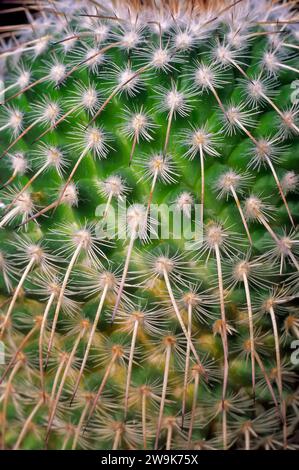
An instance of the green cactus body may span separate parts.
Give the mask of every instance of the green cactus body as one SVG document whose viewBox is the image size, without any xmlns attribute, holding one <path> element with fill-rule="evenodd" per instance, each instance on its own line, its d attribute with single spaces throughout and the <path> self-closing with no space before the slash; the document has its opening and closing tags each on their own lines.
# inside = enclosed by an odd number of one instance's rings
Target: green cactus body
<svg viewBox="0 0 299 470">
<path fill-rule="evenodd" d="M 299 126 L 296 90 L 298 79 L 298 27 L 294 3 L 246 0 L 233 3 L 221 1 L 58 1 L 23 3 L 29 22 L 3 34 L 0 56 L 3 83 L 0 112 L 1 172 L 0 264 L 1 312 L 0 335 L 6 358 L 0 369 L 0 428 L 2 449 L 155 449 L 242 449 L 297 448 L 294 435 L 298 420 L 298 380 L 294 341 L 299 339 L 298 294 L 298 240 L 296 225 L 299 216 L 297 163 Z"/>
</svg>

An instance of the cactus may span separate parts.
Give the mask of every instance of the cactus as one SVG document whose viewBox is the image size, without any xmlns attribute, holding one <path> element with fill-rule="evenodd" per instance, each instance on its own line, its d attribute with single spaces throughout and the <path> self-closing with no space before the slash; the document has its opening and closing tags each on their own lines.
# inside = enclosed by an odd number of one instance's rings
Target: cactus
<svg viewBox="0 0 299 470">
<path fill-rule="evenodd" d="M 296 225 L 299 214 L 297 162 L 299 125 L 296 92 L 298 72 L 298 17 L 295 2 L 202 0 L 130 0 L 21 2 L 28 21 L 24 24 L 0 28 L 2 36 L 0 53 L 2 80 L 0 117 L 1 159 L 0 279 L 1 297 L 0 337 L 6 359 L 0 367 L 0 440 L 2 449 L 295 449 L 299 399 L 294 340 L 299 339 L 298 294 L 299 251 Z M 191 227 L 190 232 L 177 234 L 173 223 L 155 215 L 156 207 L 173 210 L 173 219 Z M 121 215 L 115 234 L 111 233 L 114 212 Z"/>
</svg>

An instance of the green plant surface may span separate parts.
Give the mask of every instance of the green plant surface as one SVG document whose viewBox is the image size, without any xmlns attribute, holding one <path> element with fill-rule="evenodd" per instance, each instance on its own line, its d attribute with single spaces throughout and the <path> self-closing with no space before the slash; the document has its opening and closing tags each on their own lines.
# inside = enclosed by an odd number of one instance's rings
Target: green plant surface
<svg viewBox="0 0 299 470">
<path fill-rule="evenodd" d="M 177 1 L 159 2 L 107 1 L 103 2 L 55 0 L 55 12 L 39 1 L 28 7 L 30 23 L 3 37 L 0 56 L 4 92 L 0 96 L 0 160 L 1 174 L 0 205 L 0 336 L 6 355 L 0 370 L 0 442 L 3 449 L 296 449 L 295 432 L 298 425 L 298 365 L 292 358 L 294 341 L 299 339 L 298 295 L 298 168 L 299 130 L 298 105 L 292 93 L 298 76 L 298 27 L 293 22 L 293 2 L 230 2 Z M 116 226 L 111 213 L 121 214 L 121 207 L 127 207 L 114 235 L 106 229 Z M 174 225 L 178 219 L 192 227 L 191 239 Z M 156 206 L 162 210 L 154 222 Z"/>
</svg>

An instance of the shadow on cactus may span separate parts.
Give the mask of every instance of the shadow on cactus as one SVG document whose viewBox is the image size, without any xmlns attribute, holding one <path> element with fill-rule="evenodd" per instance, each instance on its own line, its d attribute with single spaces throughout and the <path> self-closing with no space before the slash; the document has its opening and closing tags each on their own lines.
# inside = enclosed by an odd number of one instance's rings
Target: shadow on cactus
<svg viewBox="0 0 299 470">
<path fill-rule="evenodd" d="M 299 107 L 297 98 L 299 33 L 298 14 L 292 2 L 242 0 L 236 1 L 77 1 L 59 0 L 52 2 L 21 2 L 28 23 L 0 28 L 1 39 L 0 142 L 1 187 L 0 194 L 0 311 L 0 442 L 3 449 L 295 449 L 299 410 L 298 366 L 299 328 L 298 301 L 299 241 L 297 227 L 299 213 L 298 196 Z"/>
</svg>

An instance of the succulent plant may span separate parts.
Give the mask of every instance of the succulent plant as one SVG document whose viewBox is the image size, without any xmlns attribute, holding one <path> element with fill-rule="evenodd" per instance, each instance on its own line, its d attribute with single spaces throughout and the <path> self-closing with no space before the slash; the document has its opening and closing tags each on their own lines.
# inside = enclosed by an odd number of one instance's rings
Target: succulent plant
<svg viewBox="0 0 299 470">
<path fill-rule="evenodd" d="M 0 268 L 1 308 L 0 334 L 3 363 L 0 367 L 0 438 L 2 449 L 267 449 L 296 448 L 299 403 L 296 347 L 299 339 L 298 293 L 299 241 L 296 226 L 299 214 L 298 191 L 299 110 L 298 105 L 298 15 L 295 2 L 262 0 L 213 1 L 195 0 L 101 0 L 39 0 L 20 3 L 28 21 L 22 25 L 2 27 L 0 56 L 2 79 L 0 116 L 1 168 Z"/>
</svg>

